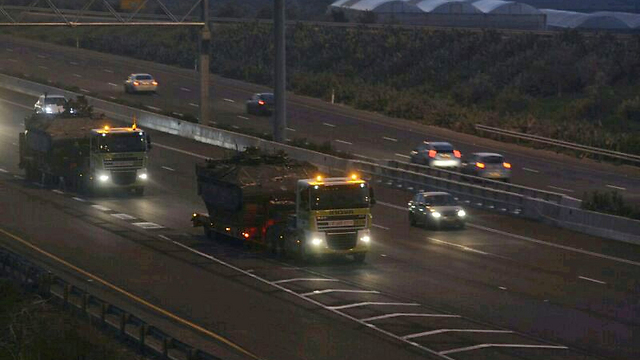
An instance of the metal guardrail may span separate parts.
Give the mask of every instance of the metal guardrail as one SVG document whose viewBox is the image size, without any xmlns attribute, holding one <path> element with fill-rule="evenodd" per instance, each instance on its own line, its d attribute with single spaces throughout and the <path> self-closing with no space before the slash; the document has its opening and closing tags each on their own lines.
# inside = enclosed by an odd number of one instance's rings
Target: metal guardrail
<svg viewBox="0 0 640 360">
<path fill-rule="evenodd" d="M 60 304 L 67 309 L 72 309 L 96 322 L 101 326 L 117 333 L 121 338 L 134 342 L 142 353 L 149 352 L 166 359 L 207 360 L 221 360 L 220 358 L 195 348 L 170 336 L 157 327 L 149 324 L 140 318 L 81 289 L 76 287 L 51 273 L 37 266 L 20 256 L 3 248 L 0 248 L 0 274 L 10 277 L 19 281 L 23 287 L 33 291 L 37 291 L 42 297 L 57 299 Z"/>
<path fill-rule="evenodd" d="M 575 150 L 600 156 L 618 159 L 639 165 L 640 165 L 640 156 L 626 153 L 583 145 L 544 137 L 540 136 L 522 133 L 514 131 L 501 129 L 478 124 L 475 125 L 476 129 L 478 130 L 496 134 L 501 136 L 512 137 L 529 141 L 541 143 L 572 150 Z"/>
<path fill-rule="evenodd" d="M 484 187 L 503 191 L 543 200 L 559 204 L 563 204 L 563 200 L 567 197 L 563 194 L 536 189 L 509 183 L 460 173 L 455 171 L 433 168 L 423 165 L 403 162 L 395 160 L 388 160 L 387 165 L 393 168 L 410 171 L 461 182 L 469 182 Z"/>
<path fill-rule="evenodd" d="M 362 161 L 350 161 L 350 170 L 355 170 L 364 175 L 363 177 L 375 183 L 382 183 L 391 187 L 420 190 L 446 191 L 450 193 L 459 201 L 470 206 L 490 210 L 499 211 L 516 215 L 522 214 L 525 203 L 526 196 L 501 190 L 488 188 L 425 174 L 418 172 L 390 167 Z"/>
</svg>

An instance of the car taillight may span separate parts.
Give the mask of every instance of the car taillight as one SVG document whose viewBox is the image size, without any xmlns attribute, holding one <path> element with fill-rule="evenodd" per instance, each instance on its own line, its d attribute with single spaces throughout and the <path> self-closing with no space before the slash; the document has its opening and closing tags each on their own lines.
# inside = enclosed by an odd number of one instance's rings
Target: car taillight
<svg viewBox="0 0 640 360">
<path fill-rule="evenodd" d="M 480 162 L 476 162 L 476 166 L 481 169 L 484 169 L 485 168 L 485 164 Z"/>
<path fill-rule="evenodd" d="M 265 101 L 261 100 L 259 100 L 258 103 L 260 105 L 265 105 Z"/>
<path fill-rule="evenodd" d="M 461 152 L 457 150 L 454 150 L 453 153 L 456 158 L 460 158 L 461 156 Z"/>
<path fill-rule="evenodd" d="M 135 86 L 139 86 L 140 83 L 138 81 L 134 81 L 133 84 Z"/>
<path fill-rule="evenodd" d="M 152 81 L 152 85 L 157 86 L 158 84 L 158 82 L 154 81 Z"/>
<path fill-rule="evenodd" d="M 435 150 L 429 150 L 428 156 L 431 158 L 435 158 L 437 154 L 437 151 Z"/>
<path fill-rule="evenodd" d="M 511 164 L 506 162 L 504 162 L 503 165 L 505 168 L 509 169 L 511 168 Z"/>
</svg>

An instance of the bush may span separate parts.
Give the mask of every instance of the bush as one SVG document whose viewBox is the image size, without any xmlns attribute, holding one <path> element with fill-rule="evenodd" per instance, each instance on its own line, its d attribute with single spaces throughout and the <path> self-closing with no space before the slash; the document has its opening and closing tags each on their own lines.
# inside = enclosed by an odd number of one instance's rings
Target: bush
<svg viewBox="0 0 640 360">
<path fill-rule="evenodd" d="M 622 196 L 615 191 L 607 192 L 600 192 L 596 190 L 596 191 L 589 193 L 585 193 L 582 202 L 582 208 L 587 210 L 605 213 L 635 219 L 640 219 L 640 208 L 626 204 Z"/>
</svg>

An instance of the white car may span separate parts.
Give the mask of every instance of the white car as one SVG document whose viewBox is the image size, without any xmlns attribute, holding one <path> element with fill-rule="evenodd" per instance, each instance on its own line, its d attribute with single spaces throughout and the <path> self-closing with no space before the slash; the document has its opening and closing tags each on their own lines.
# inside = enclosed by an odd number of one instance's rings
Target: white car
<svg viewBox="0 0 640 360">
<path fill-rule="evenodd" d="M 49 95 L 45 94 L 40 96 L 34 106 L 34 111 L 38 114 L 60 114 L 64 112 L 67 105 L 68 101 L 64 96 L 60 95 Z"/>
<path fill-rule="evenodd" d="M 424 141 L 411 151 L 410 156 L 411 163 L 423 164 L 430 167 L 456 170 L 460 168 L 461 162 L 461 152 L 457 150 L 448 142 L 432 142 Z"/>
<path fill-rule="evenodd" d="M 136 74 L 130 74 L 124 84 L 124 90 L 126 93 L 147 92 L 151 92 L 155 93 L 157 91 L 158 83 L 153 77 L 152 75 L 144 73 L 138 73 Z"/>
</svg>

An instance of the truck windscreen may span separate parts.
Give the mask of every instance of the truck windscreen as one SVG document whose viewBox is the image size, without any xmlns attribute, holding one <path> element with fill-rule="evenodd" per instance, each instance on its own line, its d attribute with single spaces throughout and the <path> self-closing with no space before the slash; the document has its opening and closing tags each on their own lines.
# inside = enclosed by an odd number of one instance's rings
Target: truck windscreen
<svg viewBox="0 0 640 360">
<path fill-rule="evenodd" d="M 147 147 L 144 133 L 134 132 L 129 133 L 114 133 L 106 134 L 106 136 L 98 136 L 98 144 L 100 152 L 114 153 L 123 152 L 144 152 Z"/>
<path fill-rule="evenodd" d="M 312 187 L 310 190 L 310 205 L 312 210 L 338 209 L 359 208 L 365 208 L 370 206 L 369 189 L 366 184 L 359 184 L 355 184 L 324 186 Z"/>
</svg>

